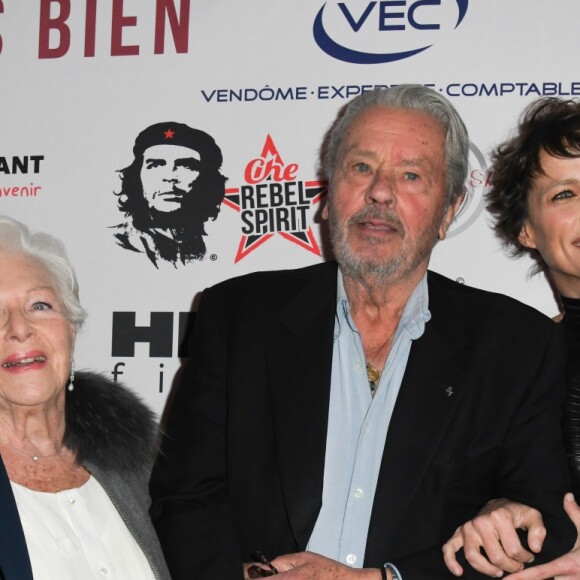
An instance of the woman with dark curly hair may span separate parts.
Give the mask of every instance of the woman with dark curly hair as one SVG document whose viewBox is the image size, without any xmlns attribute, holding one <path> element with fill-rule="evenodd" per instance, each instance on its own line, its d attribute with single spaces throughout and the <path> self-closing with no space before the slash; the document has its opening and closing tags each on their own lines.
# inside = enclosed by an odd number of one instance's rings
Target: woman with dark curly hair
<svg viewBox="0 0 580 580">
<path fill-rule="evenodd" d="M 574 494 L 580 498 L 580 101 L 543 98 L 534 102 L 525 109 L 514 136 L 498 147 L 494 154 L 487 208 L 493 216 L 495 231 L 512 256 L 529 255 L 535 260 L 535 272 L 543 272 L 551 284 L 559 303 L 568 344 L 568 391 L 563 424 Z M 456 575 L 462 575 L 462 570 L 455 558 L 455 552 L 462 547 L 470 564 L 483 573 L 498 577 L 502 571 L 519 572 L 509 578 L 513 580 L 528 580 L 580 578 L 580 536 L 574 551 L 550 563 L 520 572 L 524 564 L 533 561 L 533 552 L 540 551 L 546 533 L 539 512 L 507 500 L 493 500 L 477 518 L 459 528 L 443 549 L 448 568 Z M 567 494 L 564 505 L 580 532 L 580 511 L 571 494 Z M 528 530 L 527 538 L 530 551 L 523 548 L 515 531 L 516 527 Z M 488 560 L 480 552 L 484 547 Z"/>
</svg>

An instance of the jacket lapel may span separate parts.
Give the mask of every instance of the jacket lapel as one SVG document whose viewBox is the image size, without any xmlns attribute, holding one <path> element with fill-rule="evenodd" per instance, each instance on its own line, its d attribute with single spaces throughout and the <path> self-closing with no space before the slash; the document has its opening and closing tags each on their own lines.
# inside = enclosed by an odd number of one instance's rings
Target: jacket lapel
<svg viewBox="0 0 580 580">
<path fill-rule="evenodd" d="M 462 388 L 464 372 L 461 366 L 461 350 L 466 346 L 460 333 L 453 332 L 453 313 L 447 313 L 444 296 L 439 297 L 438 281 L 429 276 L 429 307 L 433 318 L 427 323 L 424 335 L 413 343 L 403 380 L 389 427 L 379 475 L 368 534 L 366 558 L 372 558 L 379 554 L 390 553 L 397 533 L 402 530 L 405 513 L 414 497 L 451 418 L 458 408 L 463 393 Z"/>
<path fill-rule="evenodd" d="M 313 275 L 289 303 L 279 318 L 277 337 L 269 348 L 267 361 L 272 402 L 275 437 L 282 487 L 289 521 L 299 550 L 305 549 L 321 505 L 327 428 L 336 299 L 336 283 L 337 269 L 335 264 L 327 264 L 313 271 Z"/>
</svg>

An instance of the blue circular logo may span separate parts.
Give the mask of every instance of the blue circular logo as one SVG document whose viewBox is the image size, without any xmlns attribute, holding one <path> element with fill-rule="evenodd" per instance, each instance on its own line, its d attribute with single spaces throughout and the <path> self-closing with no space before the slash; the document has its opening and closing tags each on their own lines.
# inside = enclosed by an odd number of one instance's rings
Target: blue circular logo
<svg viewBox="0 0 580 580">
<path fill-rule="evenodd" d="M 346 2 L 338 2 L 335 7 L 339 9 L 332 14 L 334 18 L 346 32 L 346 36 L 354 45 L 359 38 L 380 33 L 380 38 L 388 38 L 389 45 L 398 44 L 404 34 L 406 43 L 411 37 L 418 46 L 402 48 L 398 50 L 378 53 L 353 48 L 345 45 L 345 41 L 334 40 L 325 28 L 323 17 L 327 3 L 323 4 L 316 16 L 313 26 L 314 40 L 321 49 L 330 56 L 342 61 L 355 64 L 377 64 L 391 62 L 411 57 L 424 51 L 432 46 L 432 42 L 424 44 L 421 40 L 422 35 L 432 38 L 433 32 L 441 31 L 441 5 L 445 0 L 387 0 L 373 1 L 362 7 L 359 2 L 357 9 L 350 9 Z M 453 28 L 457 28 L 466 15 L 469 0 L 453 0 L 457 6 L 457 19 Z"/>
</svg>

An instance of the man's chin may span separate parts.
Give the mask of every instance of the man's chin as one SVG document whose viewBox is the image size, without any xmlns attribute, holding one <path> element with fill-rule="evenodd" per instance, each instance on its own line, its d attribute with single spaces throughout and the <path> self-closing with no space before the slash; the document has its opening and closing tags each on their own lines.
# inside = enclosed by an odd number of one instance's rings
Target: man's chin
<svg viewBox="0 0 580 580">
<path fill-rule="evenodd" d="M 382 276 L 392 274 L 393 270 L 399 265 L 399 260 L 382 258 L 375 255 L 366 255 L 359 253 L 346 252 L 337 254 L 336 258 L 344 273 L 357 278 L 362 277 L 378 275 Z"/>
<path fill-rule="evenodd" d="M 182 205 L 182 199 L 166 199 L 161 202 L 157 202 L 152 208 L 152 213 L 167 214 L 177 212 L 181 209 Z"/>
<path fill-rule="evenodd" d="M 187 219 L 180 204 L 169 203 L 161 206 L 164 209 L 160 210 L 158 206 L 149 208 L 149 223 L 150 227 L 163 228 L 175 228 L 187 226 Z"/>
<path fill-rule="evenodd" d="M 400 255 L 393 251 L 392 248 L 386 248 L 380 245 L 379 246 L 359 248 L 350 248 L 346 253 L 350 260 L 357 263 L 363 264 L 370 269 L 374 269 L 378 268 L 382 265 L 399 259 Z"/>
</svg>

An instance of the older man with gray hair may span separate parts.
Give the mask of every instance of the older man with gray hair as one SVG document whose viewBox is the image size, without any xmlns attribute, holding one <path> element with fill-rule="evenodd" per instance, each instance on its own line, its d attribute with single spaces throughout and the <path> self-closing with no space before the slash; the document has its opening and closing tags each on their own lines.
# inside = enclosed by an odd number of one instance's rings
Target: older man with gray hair
<svg viewBox="0 0 580 580">
<path fill-rule="evenodd" d="M 174 580 L 239 579 L 278 574 L 288 579 L 428 579 L 449 577 L 440 550 L 449 535 L 491 498 L 505 496 L 539 508 L 550 530 L 541 558 L 549 558 L 570 548 L 576 536 L 560 505 L 568 479 L 559 423 L 563 386 L 563 349 L 557 326 L 536 311 L 505 297 L 469 288 L 427 270 L 436 241 L 444 239 L 464 194 L 469 142 L 466 128 L 452 105 L 438 93 L 420 85 L 406 85 L 362 94 L 347 106 L 331 131 L 326 155 L 329 195 L 323 216 L 328 219 L 335 261 L 297 270 L 257 273 L 224 282 L 204 292 L 190 347 L 190 358 L 169 413 L 162 450 L 152 478 L 153 517 Z M 465 577 L 481 576 L 466 568 Z"/>
</svg>

